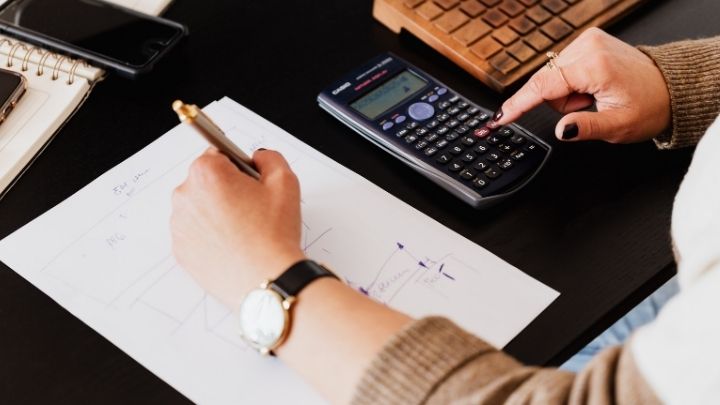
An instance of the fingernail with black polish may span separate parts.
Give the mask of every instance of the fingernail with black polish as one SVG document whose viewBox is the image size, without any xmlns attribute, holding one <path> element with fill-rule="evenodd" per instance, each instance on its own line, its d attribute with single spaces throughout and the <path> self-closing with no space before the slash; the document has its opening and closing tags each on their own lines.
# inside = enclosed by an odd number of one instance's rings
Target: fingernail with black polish
<svg viewBox="0 0 720 405">
<path fill-rule="evenodd" d="M 577 124 L 573 123 L 565 126 L 565 127 L 562 134 L 562 139 L 567 140 L 572 139 L 578 136 L 579 130 Z"/>
<path fill-rule="evenodd" d="M 497 110 L 493 116 L 492 120 L 496 122 L 500 120 L 504 115 L 502 108 L 501 108 Z"/>
</svg>

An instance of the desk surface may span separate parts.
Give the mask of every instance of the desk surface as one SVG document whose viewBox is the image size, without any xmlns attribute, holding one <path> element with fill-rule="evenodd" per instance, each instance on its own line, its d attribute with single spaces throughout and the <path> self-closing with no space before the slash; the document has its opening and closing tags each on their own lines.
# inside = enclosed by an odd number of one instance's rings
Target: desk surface
<svg viewBox="0 0 720 405">
<path fill-rule="evenodd" d="M 9 194 L 0 203 L 0 238 L 49 209 L 177 124 L 169 103 L 178 96 L 201 105 L 228 95 L 369 180 L 563 293 L 558 299 L 506 348 L 525 362 L 557 365 L 673 274 L 673 265 L 668 236 L 672 201 L 693 151 L 657 152 L 652 145 L 615 146 L 597 143 L 562 145 L 555 142 L 556 153 L 544 171 L 524 192 L 501 206 L 488 211 L 474 211 L 341 125 L 315 106 L 315 95 L 332 79 L 379 52 L 390 49 L 479 103 L 494 109 L 502 99 L 422 43 L 406 35 L 397 36 L 372 20 L 370 0 L 355 0 L 269 3 L 264 1 L 176 0 L 166 15 L 189 25 L 191 36 L 148 76 L 135 82 L 112 77 L 95 89 L 90 99 Z M 9 402 L 183 403 L 186 399 L 0 263 L 0 397 Z M 654 0 L 638 12 L 609 30 L 630 43 L 660 43 L 678 39 L 720 34 L 716 20 L 720 7 L 716 0 Z M 527 127 L 550 140 L 557 116 L 542 108 L 522 120 Z"/>
</svg>

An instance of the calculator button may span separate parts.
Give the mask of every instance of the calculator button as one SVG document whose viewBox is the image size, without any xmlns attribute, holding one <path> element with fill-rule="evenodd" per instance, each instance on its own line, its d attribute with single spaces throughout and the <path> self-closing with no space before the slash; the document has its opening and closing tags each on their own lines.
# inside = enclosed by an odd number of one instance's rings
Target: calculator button
<svg viewBox="0 0 720 405">
<path fill-rule="evenodd" d="M 499 177 L 501 174 L 501 172 L 495 168 L 493 167 L 491 167 L 484 171 L 484 173 L 488 178 L 493 179 Z"/>
<path fill-rule="evenodd" d="M 492 152 L 487 155 L 486 159 L 491 162 L 495 162 L 499 160 L 500 159 L 500 155 L 494 152 Z"/>
<path fill-rule="evenodd" d="M 435 110 L 433 106 L 427 103 L 422 102 L 418 102 L 411 105 L 408 109 L 408 115 L 415 120 L 419 121 L 423 121 L 428 119 L 434 116 Z"/>
<path fill-rule="evenodd" d="M 447 113 L 452 116 L 458 114 L 460 112 L 460 108 L 459 108 L 455 106 L 447 110 Z"/>
<path fill-rule="evenodd" d="M 511 142 L 517 145 L 519 145 L 523 144 L 526 140 L 526 138 L 521 135 L 517 134 L 511 138 Z"/>
<path fill-rule="evenodd" d="M 444 164 L 448 163 L 451 159 L 451 156 L 445 153 L 440 155 L 436 158 L 436 162 L 441 163 L 439 164 Z"/>
<path fill-rule="evenodd" d="M 452 132 L 445 136 L 445 139 L 449 141 L 453 141 L 459 138 L 460 136 L 461 135 L 456 132 Z"/>
<path fill-rule="evenodd" d="M 412 134 L 404 138 L 405 142 L 409 144 L 411 144 L 415 142 L 418 138 L 416 135 Z"/>
<path fill-rule="evenodd" d="M 435 147 L 437 147 L 439 149 L 445 148 L 449 143 L 449 141 L 443 139 L 437 142 L 436 141 Z"/>
<path fill-rule="evenodd" d="M 504 170 L 508 170 L 513 167 L 514 164 L 512 160 L 508 159 L 504 159 L 498 163 L 498 166 Z"/>
<path fill-rule="evenodd" d="M 526 156 L 525 153 L 525 152 L 517 150 L 511 153 L 511 158 L 517 161 L 521 160 Z"/>
<path fill-rule="evenodd" d="M 483 179 L 478 177 L 476 177 L 472 182 L 473 187 L 477 189 L 480 189 L 486 186 L 488 182 Z"/>
<path fill-rule="evenodd" d="M 486 113 L 482 113 L 475 117 L 475 118 L 482 122 L 483 122 L 487 121 L 490 117 L 490 115 Z"/>
<path fill-rule="evenodd" d="M 392 122 L 387 122 L 382 125 L 382 129 L 386 131 L 390 129 L 394 126 L 394 123 Z"/>
<path fill-rule="evenodd" d="M 410 132 L 406 129 L 402 129 L 396 133 L 396 137 L 399 138 L 401 138 L 408 134 Z"/>
<path fill-rule="evenodd" d="M 402 115 L 396 117 L 394 121 L 396 124 L 400 124 L 406 121 L 406 116 Z"/>
<path fill-rule="evenodd" d="M 475 177 L 475 173 L 473 171 L 466 169 L 464 170 L 462 170 L 459 174 L 460 177 L 466 180 L 471 180 Z"/>
<path fill-rule="evenodd" d="M 480 128 L 479 128 L 474 131 L 474 135 L 477 137 L 482 138 L 488 137 L 486 136 L 490 135 L 491 131 L 490 129 L 484 126 Z"/>
<path fill-rule="evenodd" d="M 498 134 L 501 136 L 505 137 L 509 137 L 513 135 L 515 131 L 510 128 L 504 127 L 498 130 Z"/>
<path fill-rule="evenodd" d="M 432 146 L 425 149 L 424 154 L 429 157 L 434 155 L 437 153 L 438 149 Z"/>
<path fill-rule="evenodd" d="M 415 148 L 419 150 L 423 149 L 424 148 L 428 145 L 428 142 L 423 140 L 421 140 L 415 144 Z"/>
<path fill-rule="evenodd" d="M 449 152 L 454 155 L 459 155 L 464 152 L 464 148 L 463 147 L 459 145 L 456 145 L 451 148 L 450 148 Z"/>
<path fill-rule="evenodd" d="M 479 171 L 483 171 L 487 169 L 489 166 L 487 162 L 483 161 L 476 161 L 478 162 L 474 163 L 472 167 L 477 170 Z"/>
<path fill-rule="evenodd" d="M 447 88 L 441 87 L 435 92 L 439 95 L 443 95 L 447 93 Z"/>
<path fill-rule="evenodd" d="M 462 157 L 462 160 L 467 163 L 469 163 L 473 162 L 476 158 L 477 157 L 474 153 L 470 152 L 466 152 Z"/>
<path fill-rule="evenodd" d="M 476 143 L 476 139 L 474 137 L 468 136 L 466 136 L 462 138 L 461 143 L 467 146 L 472 146 Z"/>
<path fill-rule="evenodd" d="M 458 172 L 464 168 L 463 164 L 459 162 L 452 162 L 448 165 L 448 169 L 452 172 Z"/>
<path fill-rule="evenodd" d="M 494 135 L 492 136 L 491 136 L 487 139 L 487 143 L 491 145 L 496 145 L 501 142 L 501 140 L 498 136 Z"/>
<path fill-rule="evenodd" d="M 479 110 L 478 108 L 474 106 L 470 106 L 466 111 L 467 114 L 473 115 L 479 112 Z"/>
<path fill-rule="evenodd" d="M 462 125 L 456 128 L 455 127 L 455 132 L 456 132 L 462 135 L 463 134 L 467 133 L 470 129 L 466 126 Z"/>
<path fill-rule="evenodd" d="M 511 146 L 507 144 L 501 144 L 497 146 L 498 149 L 503 152 L 509 153 L 513 150 L 512 146 Z"/>
<path fill-rule="evenodd" d="M 473 148 L 473 151 L 478 154 L 484 154 L 488 150 L 487 146 L 480 144 Z"/>
<path fill-rule="evenodd" d="M 428 98 L 428 102 L 434 102 L 438 100 L 439 98 L 439 96 L 434 94 L 434 95 L 429 96 Z"/>
<path fill-rule="evenodd" d="M 432 129 L 438 126 L 439 124 L 440 123 L 436 120 L 433 120 L 427 124 L 425 128 Z"/>
<path fill-rule="evenodd" d="M 445 126 L 441 126 L 435 131 L 438 135 L 442 135 L 446 134 L 449 130 L 449 128 Z"/>
<path fill-rule="evenodd" d="M 465 125 L 472 129 L 473 128 L 477 127 L 480 123 L 480 121 L 474 118 L 465 123 Z"/>
<path fill-rule="evenodd" d="M 539 147 L 535 144 L 531 143 L 524 147 L 524 150 L 527 152 L 533 152 L 537 150 L 538 148 Z"/>
<path fill-rule="evenodd" d="M 416 122 L 411 122 L 405 126 L 409 130 L 411 130 L 417 128 L 419 124 Z"/>
<path fill-rule="evenodd" d="M 450 121 L 445 125 L 450 128 L 454 128 L 460 125 L 460 122 L 454 119 Z"/>
<path fill-rule="evenodd" d="M 470 117 L 470 115 L 466 113 L 462 113 L 456 117 L 459 121 L 463 122 L 469 119 Z"/>
<path fill-rule="evenodd" d="M 444 110 L 450 107 L 451 105 L 451 103 L 447 101 L 444 101 L 437 104 L 437 108 L 440 110 Z"/>
<path fill-rule="evenodd" d="M 423 139 L 429 142 L 433 142 L 437 140 L 439 137 L 440 136 L 435 133 L 432 133 L 428 135 Z"/>
<path fill-rule="evenodd" d="M 442 113 L 442 114 L 437 115 L 436 119 L 438 120 L 436 121 L 442 122 L 447 121 L 450 117 L 451 116 L 446 113 Z"/>
<path fill-rule="evenodd" d="M 460 97 L 456 95 L 453 95 L 448 101 L 451 103 L 455 103 L 460 100 Z"/>
<path fill-rule="evenodd" d="M 422 128 L 418 128 L 415 132 L 418 136 L 423 136 L 429 133 L 429 130 L 425 128 L 421 127 Z"/>
<path fill-rule="evenodd" d="M 468 103 L 464 101 L 461 101 L 456 104 L 456 105 L 458 108 L 463 109 L 467 108 L 469 105 Z"/>
</svg>

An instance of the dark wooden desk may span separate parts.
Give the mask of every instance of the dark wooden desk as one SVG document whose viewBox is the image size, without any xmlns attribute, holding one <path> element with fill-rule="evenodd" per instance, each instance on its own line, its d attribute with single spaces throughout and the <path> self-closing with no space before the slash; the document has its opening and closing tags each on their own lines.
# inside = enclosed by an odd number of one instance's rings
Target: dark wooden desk
<svg viewBox="0 0 720 405">
<path fill-rule="evenodd" d="M 97 87 L 88 102 L 0 204 L 0 238 L 52 207 L 177 124 L 169 105 L 177 96 L 203 105 L 226 94 L 274 122 L 317 149 L 561 292 L 562 296 L 506 348 L 523 361 L 539 364 L 559 364 L 668 278 L 674 271 L 668 236 L 672 200 L 693 151 L 657 152 L 652 145 L 616 146 L 594 143 L 557 146 L 553 160 L 532 185 L 511 201 L 489 211 L 472 210 L 347 129 L 316 106 L 315 96 L 330 80 L 378 52 L 389 50 L 401 55 L 481 104 L 495 108 L 502 99 L 421 43 L 406 35 L 396 36 L 371 19 L 371 1 L 359 0 L 266 3 L 261 1 L 177 0 L 166 15 L 190 26 L 191 36 L 148 76 L 135 82 L 112 77 Z M 183 403 L 186 399 L 2 264 L 0 268 L 0 403 Z M 660 43 L 677 39 L 720 34 L 715 17 L 720 13 L 720 4 L 715 0 L 656 0 L 609 31 L 632 43 Z M 528 127 L 550 140 L 556 116 L 541 108 L 523 120 Z"/>
</svg>

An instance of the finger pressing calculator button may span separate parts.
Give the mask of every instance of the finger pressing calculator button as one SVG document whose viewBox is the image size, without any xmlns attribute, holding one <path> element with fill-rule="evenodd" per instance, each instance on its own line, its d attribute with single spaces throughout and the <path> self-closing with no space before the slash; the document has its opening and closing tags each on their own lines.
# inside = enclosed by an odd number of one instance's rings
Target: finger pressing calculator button
<svg viewBox="0 0 720 405">
<path fill-rule="evenodd" d="M 452 147 L 451 147 L 449 151 L 451 154 L 455 155 L 459 155 L 464 152 L 464 147 L 463 149 L 460 145 L 456 145 Z"/>
<path fill-rule="evenodd" d="M 506 153 L 510 153 L 513 149 L 512 146 L 511 146 L 507 144 L 501 144 L 496 147 L 501 151 Z"/>
<path fill-rule="evenodd" d="M 519 145 L 523 144 L 526 140 L 526 138 L 521 135 L 517 134 L 511 138 L 511 142 L 517 145 Z"/>
<path fill-rule="evenodd" d="M 504 170 L 508 170 L 513 167 L 514 164 L 512 160 L 508 159 L 504 159 L 498 163 L 499 168 L 500 167 Z"/>
<path fill-rule="evenodd" d="M 511 158 L 517 161 L 521 160 L 526 156 L 525 153 L 525 152 L 517 150 L 511 153 Z"/>
<path fill-rule="evenodd" d="M 440 163 L 441 164 L 446 164 L 451 161 L 451 156 L 448 154 L 445 153 L 440 155 L 436 158 L 436 162 Z"/>
<path fill-rule="evenodd" d="M 465 169 L 466 170 L 462 170 L 459 174 L 460 177 L 466 180 L 471 180 L 475 177 L 475 173 L 471 170 Z"/>
<path fill-rule="evenodd" d="M 480 171 L 486 171 L 489 166 L 487 162 L 481 160 L 474 163 L 472 167 L 477 170 Z"/>
<path fill-rule="evenodd" d="M 472 181 L 473 188 L 480 189 L 486 186 L 487 185 L 487 181 L 481 178 L 477 177 Z"/>
<path fill-rule="evenodd" d="M 498 134 L 501 136 L 505 137 L 509 137 L 513 135 L 515 131 L 510 128 L 504 127 L 498 130 Z"/>
<path fill-rule="evenodd" d="M 462 163 L 458 162 L 452 162 L 448 165 L 448 169 L 452 172 L 457 172 L 461 171 L 464 167 Z"/>
<path fill-rule="evenodd" d="M 382 125 L 382 129 L 386 131 L 390 129 L 394 126 L 394 123 L 392 122 L 387 122 Z"/>
<path fill-rule="evenodd" d="M 467 146 L 472 146 L 477 142 L 475 138 L 470 136 L 466 136 L 461 139 L 461 141 L 462 143 Z"/>
<path fill-rule="evenodd" d="M 476 158 L 477 157 L 474 153 L 470 152 L 466 152 L 462 157 L 462 160 L 467 163 L 469 163 L 473 162 Z"/>
<path fill-rule="evenodd" d="M 486 159 L 491 162 L 495 162 L 499 160 L 500 159 L 500 155 L 494 152 L 490 152 L 492 153 L 487 154 Z"/>
<path fill-rule="evenodd" d="M 484 171 L 484 173 L 488 178 L 493 179 L 497 178 L 498 177 L 501 175 L 501 172 L 495 168 L 493 167 L 491 167 Z"/>
<path fill-rule="evenodd" d="M 435 110 L 433 106 L 427 103 L 422 102 L 418 102 L 411 105 L 408 109 L 408 113 L 410 117 L 417 121 L 423 121 L 431 118 L 435 115 Z"/>
<path fill-rule="evenodd" d="M 494 135 L 487 138 L 487 143 L 491 145 L 496 145 L 500 143 L 501 141 L 501 140 L 498 136 Z"/>
<path fill-rule="evenodd" d="M 474 135 L 477 137 L 482 138 L 488 137 L 486 136 L 490 135 L 491 131 L 488 127 L 482 126 L 484 127 L 479 128 L 474 131 Z"/>
<path fill-rule="evenodd" d="M 410 130 L 417 128 L 419 124 L 416 122 L 411 122 L 406 125 L 406 127 L 409 131 Z"/>
<path fill-rule="evenodd" d="M 396 133 L 396 137 L 399 138 L 401 138 L 408 134 L 410 132 L 406 129 L 401 129 Z"/>
<path fill-rule="evenodd" d="M 396 124 L 400 124 L 406 121 L 406 116 L 402 115 L 396 117 L 394 121 Z"/>
<path fill-rule="evenodd" d="M 438 151 L 438 149 L 432 146 L 425 149 L 424 154 L 429 157 L 435 155 Z"/>
<path fill-rule="evenodd" d="M 428 102 L 434 102 L 438 100 L 439 98 L 439 96 L 434 94 L 428 97 Z"/>
</svg>

